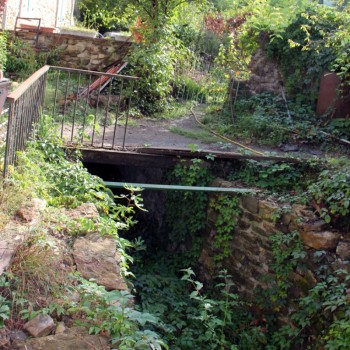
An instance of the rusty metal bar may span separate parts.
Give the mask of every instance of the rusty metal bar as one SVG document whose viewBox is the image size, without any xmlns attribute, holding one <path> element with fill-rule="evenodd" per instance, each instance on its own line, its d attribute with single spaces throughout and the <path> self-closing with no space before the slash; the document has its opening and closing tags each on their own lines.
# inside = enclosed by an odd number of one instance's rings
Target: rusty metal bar
<svg viewBox="0 0 350 350">
<path fill-rule="evenodd" d="M 76 111 L 78 99 L 75 99 L 73 114 L 72 128 L 71 133 L 71 140 L 69 141 L 73 142 L 74 130 L 75 125 Z M 77 89 L 77 95 L 79 92 L 80 86 L 81 74 L 80 72 L 78 76 Z"/>
<path fill-rule="evenodd" d="M 124 128 L 124 132 L 122 148 L 125 149 L 125 145 L 127 129 L 129 116 L 131 105 L 132 93 L 129 97 L 128 106 L 127 111 L 125 124 Z M 131 92 L 133 92 L 134 86 L 134 81 L 132 81 L 131 90 Z"/>
<path fill-rule="evenodd" d="M 120 111 L 122 96 L 124 81 L 125 80 L 122 80 L 120 90 L 118 105 L 116 115 L 114 128 L 112 144 L 112 149 L 114 148 L 116 133 L 117 126 L 118 122 L 118 115 Z"/>
<path fill-rule="evenodd" d="M 60 71 L 57 71 L 56 78 L 56 84 L 54 98 L 54 103 L 52 117 L 54 118 L 56 113 L 56 109 L 57 99 L 58 86 Z"/>
<path fill-rule="evenodd" d="M 107 99 L 107 103 L 105 113 L 105 117 L 103 125 L 102 145 L 101 147 L 104 148 L 104 143 L 106 127 L 107 122 L 108 118 L 108 114 L 109 108 L 110 99 L 112 87 L 112 80 L 109 85 L 108 95 Z"/>
<path fill-rule="evenodd" d="M 61 138 L 63 138 L 64 124 L 65 120 L 65 116 L 67 104 L 68 91 L 69 87 L 70 77 L 71 72 L 68 72 L 68 77 L 66 83 L 65 91 L 64 104 L 63 108 L 62 123 L 61 134 Z"/>
<path fill-rule="evenodd" d="M 83 123 L 81 137 L 81 143 L 85 142 L 84 141 L 84 134 L 85 128 L 86 116 L 88 103 L 89 97 L 89 90 L 86 95 L 85 107 L 84 110 Z M 90 73 L 89 78 L 88 86 L 90 86 L 92 78 L 91 74 Z"/>
<path fill-rule="evenodd" d="M 95 131 L 96 127 L 97 117 L 99 105 L 100 95 L 101 84 L 102 76 L 100 76 L 99 81 L 99 85 L 98 94 L 96 102 L 96 105 L 94 119 L 92 135 L 92 140 L 91 144 L 93 147 L 94 143 Z"/>
</svg>

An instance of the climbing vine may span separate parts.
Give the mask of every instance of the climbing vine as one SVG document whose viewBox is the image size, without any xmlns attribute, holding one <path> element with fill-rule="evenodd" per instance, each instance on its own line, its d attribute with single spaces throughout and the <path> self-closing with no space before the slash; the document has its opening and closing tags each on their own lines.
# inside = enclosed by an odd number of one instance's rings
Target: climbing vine
<svg viewBox="0 0 350 350">
<path fill-rule="evenodd" d="M 229 257 L 231 253 L 231 243 L 233 236 L 235 227 L 237 223 L 238 218 L 240 214 L 239 206 L 240 198 L 236 196 L 221 195 L 216 197 L 212 197 L 209 202 L 209 208 L 214 209 L 217 215 L 215 222 L 215 227 L 216 233 L 214 239 L 214 247 L 217 251 L 214 257 L 215 262 L 220 265 L 224 259 Z"/>
</svg>

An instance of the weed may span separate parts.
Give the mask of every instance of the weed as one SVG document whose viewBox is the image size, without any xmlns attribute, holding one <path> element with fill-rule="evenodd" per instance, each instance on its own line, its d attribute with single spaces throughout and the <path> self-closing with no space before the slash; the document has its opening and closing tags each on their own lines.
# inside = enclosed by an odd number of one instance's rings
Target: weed
<svg viewBox="0 0 350 350">
<path fill-rule="evenodd" d="M 202 141 L 205 143 L 212 143 L 217 141 L 217 139 L 207 131 L 205 130 L 196 131 L 192 130 L 185 129 L 177 127 L 172 127 L 168 129 L 170 130 L 170 131 L 177 134 L 188 138 L 195 139 Z"/>
</svg>

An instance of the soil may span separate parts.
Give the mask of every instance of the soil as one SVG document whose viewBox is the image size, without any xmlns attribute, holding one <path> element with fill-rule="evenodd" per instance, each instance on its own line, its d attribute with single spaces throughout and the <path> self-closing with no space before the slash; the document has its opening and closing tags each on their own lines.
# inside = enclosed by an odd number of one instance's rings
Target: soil
<svg viewBox="0 0 350 350">
<path fill-rule="evenodd" d="M 186 116 L 178 119 L 166 120 L 160 121 L 143 119 L 135 126 L 129 126 L 126 135 L 126 147 L 148 147 L 171 148 L 179 148 L 214 151 L 226 152 L 245 153 L 250 152 L 245 148 L 237 145 L 207 132 L 211 137 L 212 141 L 204 141 L 198 138 L 192 138 L 180 135 L 170 130 L 173 128 L 182 129 L 196 134 L 201 133 L 205 130 L 196 120 L 192 113 L 189 112 Z M 250 149 L 266 154 L 282 156 L 286 155 L 304 158 L 324 156 L 325 153 L 318 148 L 305 144 L 289 144 L 278 147 L 259 146 L 243 140 L 233 139 L 232 140 Z M 200 121 L 204 115 L 204 106 L 200 106 L 194 107 L 194 112 Z"/>
<path fill-rule="evenodd" d="M 125 136 L 125 147 L 129 149 L 144 147 L 155 148 L 164 148 L 213 151 L 243 153 L 249 152 L 248 150 L 235 144 L 208 133 L 211 137 L 205 138 L 210 140 L 203 141 L 203 138 L 193 138 L 184 136 L 171 131 L 171 129 L 175 128 L 196 134 L 203 133 L 204 129 L 196 120 L 192 113 L 189 112 L 186 116 L 178 119 L 164 120 L 155 120 L 146 118 L 134 121 L 127 129 L 124 135 L 125 130 L 124 125 L 119 125 L 115 128 L 113 124 L 105 128 L 101 127 L 100 131 L 93 134 L 93 130 L 86 128 L 85 133 L 89 136 L 84 139 L 84 146 L 120 149 L 123 145 L 124 136 Z M 299 157 L 321 156 L 325 153 L 307 146 L 291 145 L 284 145 L 284 147 L 278 148 L 261 147 L 254 145 L 235 139 L 235 141 L 253 150 L 271 155 L 275 155 L 284 156 L 288 154 Z M 76 139 L 76 129 L 72 138 L 70 125 L 65 125 L 63 133 L 66 139 Z M 200 120 L 204 114 L 202 105 L 194 108 L 195 113 Z"/>
</svg>

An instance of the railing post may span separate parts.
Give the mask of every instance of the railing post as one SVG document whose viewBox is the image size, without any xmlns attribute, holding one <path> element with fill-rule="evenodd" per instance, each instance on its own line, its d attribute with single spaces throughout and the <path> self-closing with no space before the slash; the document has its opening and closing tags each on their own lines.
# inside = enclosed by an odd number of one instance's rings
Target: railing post
<svg viewBox="0 0 350 350">
<path fill-rule="evenodd" d="M 5 181 L 8 177 L 9 165 L 12 164 L 13 158 L 13 156 L 11 156 L 11 150 L 13 147 L 13 136 L 12 138 L 13 131 L 14 111 L 15 104 L 14 100 L 11 100 L 9 108 L 9 113 L 7 130 L 6 141 L 6 145 L 4 161 L 4 166 L 3 177 Z"/>
</svg>

